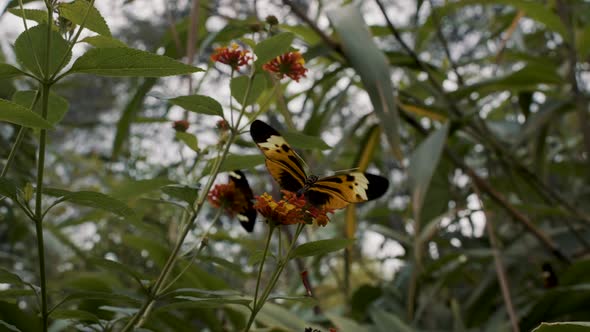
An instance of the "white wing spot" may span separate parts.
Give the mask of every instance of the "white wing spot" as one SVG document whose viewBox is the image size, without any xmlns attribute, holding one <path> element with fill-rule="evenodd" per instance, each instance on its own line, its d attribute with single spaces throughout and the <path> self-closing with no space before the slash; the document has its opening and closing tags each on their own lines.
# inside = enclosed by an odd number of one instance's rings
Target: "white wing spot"
<svg viewBox="0 0 590 332">
<path fill-rule="evenodd" d="M 276 149 L 284 144 L 288 145 L 286 141 L 283 137 L 274 135 L 272 135 L 266 140 L 268 141 L 259 144 L 260 147 L 270 149 Z"/>
<path fill-rule="evenodd" d="M 354 176 L 354 186 L 353 191 L 354 189 L 355 194 L 364 200 L 368 200 L 368 198 L 366 192 L 368 189 L 369 182 L 367 178 L 365 177 L 363 173 L 359 172 L 352 172 L 354 173 L 350 173 L 350 175 Z"/>
</svg>

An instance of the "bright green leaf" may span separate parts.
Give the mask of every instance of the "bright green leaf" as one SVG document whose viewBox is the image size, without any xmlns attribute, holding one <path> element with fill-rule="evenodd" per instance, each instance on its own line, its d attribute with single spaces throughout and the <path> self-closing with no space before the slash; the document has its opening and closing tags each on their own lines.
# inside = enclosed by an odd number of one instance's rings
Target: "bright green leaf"
<svg viewBox="0 0 590 332">
<path fill-rule="evenodd" d="M 239 76 L 232 79 L 230 83 L 231 94 L 238 102 L 244 106 L 246 106 L 253 104 L 256 102 L 266 87 L 266 80 L 262 74 L 259 74 L 254 76 L 250 84 L 250 87 L 248 91 L 248 85 L 250 81 L 249 77 L 245 76 Z M 245 105 L 243 104 L 246 92 L 248 93 L 248 96 Z"/>
<path fill-rule="evenodd" d="M 185 96 L 181 96 L 167 100 L 172 104 L 177 105 L 189 111 L 201 114 L 222 116 L 223 112 L 222 107 L 216 100 L 208 96 L 200 95 L 189 95 Z"/>
<path fill-rule="evenodd" d="M 0 79 L 8 79 L 20 76 L 25 74 L 19 69 L 11 65 L 4 63 L 0 63 Z"/>
<path fill-rule="evenodd" d="M 58 10 L 60 15 L 78 25 L 82 25 L 84 22 L 84 27 L 97 33 L 104 36 L 111 36 L 110 30 L 106 22 L 98 10 L 93 6 L 89 8 L 90 2 L 83 0 L 75 0 L 74 2 L 64 3 L 59 3 Z"/>
<path fill-rule="evenodd" d="M 158 77 L 187 74 L 195 72 L 202 71 L 200 68 L 184 64 L 171 58 L 136 49 L 128 48 L 95 48 L 89 50 L 83 55 L 76 60 L 71 69 L 72 73 L 85 73 L 106 76 L 113 76 L 120 77 L 131 76 Z"/>
<path fill-rule="evenodd" d="M 128 47 L 125 43 L 115 38 L 101 35 L 96 35 L 98 36 L 93 36 L 87 37 L 81 40 L 80 42 L 84 42 L 98 48 L 105 48 L 124 47 Z"/>
<path fill-rule="evenodd" d="M 303 149 L 308 149 L 327 150 L 331 148 L 330 146 L 323 141 L 320 137 L 314 136 L 310 136 L 302 134 L 298 132 L 283 132 L 282 134 L 287 141 L 288 141 L 290 145 L 296 148 Z"/>
<path fill-rule="evenodd" d="M 26 68 L 40 77 L 49 77 L 57 71 L 62 63 L 62 59 L 66 58 L 63 64 L 64 66 L 68 64 L 71 58 L 71 50 L 68 49 L 68 44 L 58 32 L 51 30 L 51 48 L 49 54 L 47 54 L 47 25 L 41 24 L 29 29 L 21 33 L 15 41 L 15 51 L 18 61 Z M 48 75 L 42 75 L 45 71 L 47 60 L 49 63 L 49 71 Z"/>
<path fill-rule="evenodd" d="M 0 121 L 4 121 L 20 125 L 26 127 L 31 128 L 50 129 L 52 128 L 52 124 L 45 120 L 40 116 L 33 112 L 29 109 L 22 106 L 18 104 L 4 99 L 0 99 Z"/>
<path fill-rule="evenodd" d="M 198 145 L 198 141 L 196 136 L 192 134 L 184 132 L 176 132 L 175 137 L 186 144 L 189 148 L 196 152 L 199 152 L 200 150 Z"/>
<path fill-rule="evenodd" d="M 305 257 L 322 255 L 343 249 L 354 243 L 356 239 L 350 239 L 337 238 L 333 239 L 328 239 L 309 242 L 300 245 L 293 250 L 290 257 L 292 258 L 301 257 Z"/>
<path fill-rule="evenodd" d="M 63 118 L 65 114 L 68 110 L 69 105 L 68 101 L 64 98 L 50 91 L 48 102 L 48 108 L 47 121 L 54 125 L 60 122 Z M 27 90 L 25 91 L 18 91 L 12 96 L 12 101 L 21 105 L 28 108 L 31 106 L 35 98 L 36 91 Z M 38 114 L 42 114 L 42 104 L 39 99 L 35 106 L 34 111 Z"/>
<path fill-rule="evenodd" d="M 257 44 L 254 50 L 257 58 L 256 62 L 256 66 L 259 67 L 280 55 L 281 55 L 289 51 L 294 38 L 294 34 L 289 32 L 284 32 L 276 35 L 270 38 L 264 40 Z"/>
<path fill-rule="evenodd" d="M 27 20 L 31 20 L 37 22 L 41 24 L 46 24 L 48 15 L 46 10 L 30 9 L 24 9 L 24 16 L 25 16 Z M 23 17 L 21 8 L 11 8 L 7 11 L 19 17 Z"/>
</svg>

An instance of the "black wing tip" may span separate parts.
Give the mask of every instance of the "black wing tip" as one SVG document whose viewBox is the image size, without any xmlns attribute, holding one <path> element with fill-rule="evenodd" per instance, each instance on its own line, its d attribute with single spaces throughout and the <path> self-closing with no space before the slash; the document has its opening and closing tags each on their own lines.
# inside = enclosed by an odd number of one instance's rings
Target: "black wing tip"
<svg viewBox="0 0 590 332">
<path fill-rule="evenodd" d="M 254 142 L 258 143 L 262 143 L 267 141 L 271 136 L 280 136 L 280 133 L 269 125 L 264 122 L 259 120 L 255 120 L 250 126 L 250 133 Z"/>
<path fill-rule="evenodd" d="M 372 200 L 380 197 L 386 193 L 388 189 L 389 185 L 389 180 L 383 176 L 367 173 L 363 173 L 367 179 L 369 183 L 369 187 L 367 192 L 367 196 L 368 200 Z"/>
<path fill-rule="evenodd" d="M 257 214 L 256 210 L 252 207 L 243 213 L 243 215 L 247 217 L 248 221 L 247 222 L 243 221 L 240 221 L 241 226 L 249 233 L 253 232 L 257 216 Z"/>
</svg>

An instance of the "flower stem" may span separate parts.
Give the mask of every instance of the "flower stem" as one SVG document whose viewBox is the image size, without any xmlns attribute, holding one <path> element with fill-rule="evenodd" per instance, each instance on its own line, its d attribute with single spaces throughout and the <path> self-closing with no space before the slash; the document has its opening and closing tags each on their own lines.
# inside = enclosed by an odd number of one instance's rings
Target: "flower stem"
<svg viewBox="0 0 590 332">
<path fill-rule="evenodd" d="M 271 241 L 272 234 L 274 230 L 275 226 L 272 222 L 269 222 L 269 227 L 267 239 L 263 253 L 262 260 L 261 260 L 257 279 L 255 291 L 253 307 L 255 308 L 257 304 L 258 293 L 264 265 L 267 255 L 269 246 Z"/>
</svg>

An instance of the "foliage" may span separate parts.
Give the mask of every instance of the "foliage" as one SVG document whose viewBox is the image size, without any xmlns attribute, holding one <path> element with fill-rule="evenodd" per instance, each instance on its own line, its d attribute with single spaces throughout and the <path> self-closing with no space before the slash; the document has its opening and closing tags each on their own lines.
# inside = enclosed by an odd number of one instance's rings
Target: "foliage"
<svg viewBox="0 0 590 332">
<path fill-rule="evenodd" d="M 9 41 L 13 51 L 0 57 L 0 331 L 237 331 L 241 330 L 276 331 L 391 331 L 587 331 L 590 314 L 590 197 L 587 184 L 590 179 L 589 67 L 590 63 L 590 4 L 583 1 L 418 1 L 388 6 L 381 0 L 325 9 L 320 1 L 308 1 L 308 9 L 288 0 L 281 3 L 237 1 L 228 12 L 223 2 L 198 1 L 167 5 L 167 12 L 144 20 L 131 14 L 123 27 L 116 29 L 95 1 L 11 1 L 1 15 L 22 21 L 18 36 Z M 251 122 L 260 117 L 280 130 L 316 174 L 354 168 L 384 175 L 393 183 L 384 197 L 334 213 L 327 227 L 278 225 L 259 219 L 252 234 L 240 229 L 235 217 L 206 203 L 207 193 L 230 171 L 243 168 L 256 195 L 280 190 L 262 166 L 265 160 L 246 133 Z M 290 58 L 299 70 L 285 75 L 286 63 Z M 127 0 L 122 8 L 141 5 Z M 276 17 L 257 17 L 272 11 Z"/>
</svg>

